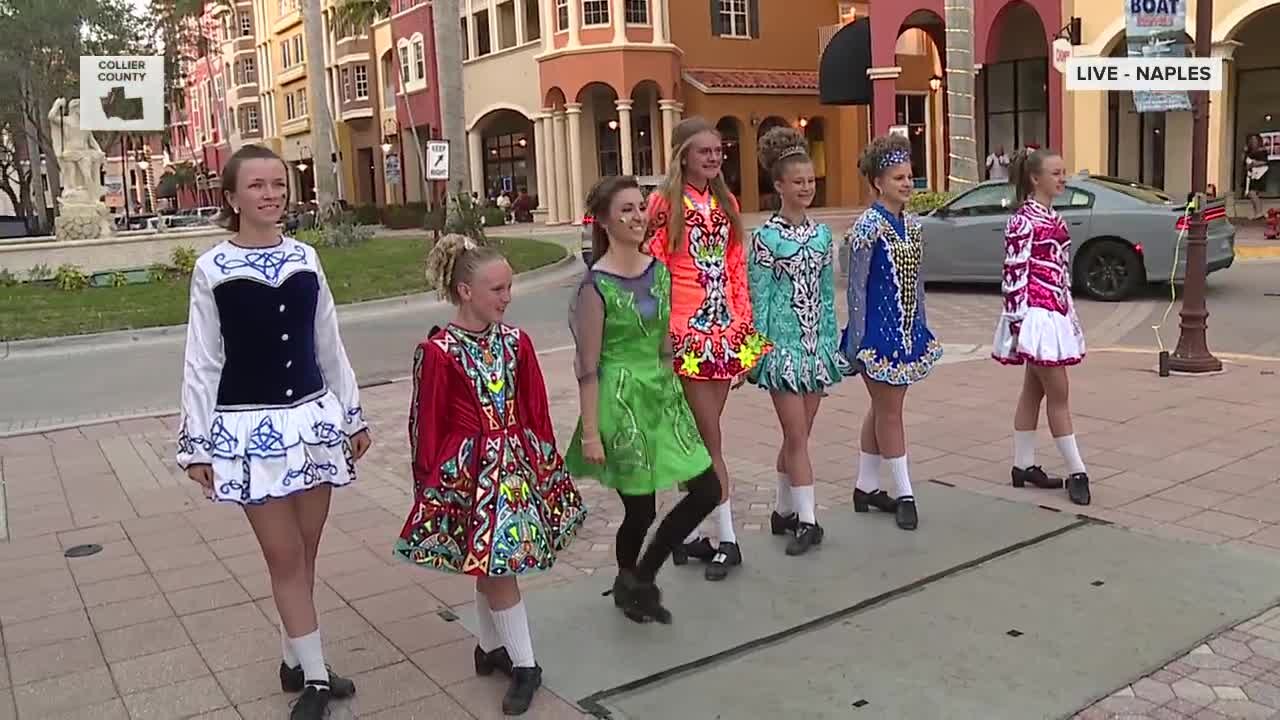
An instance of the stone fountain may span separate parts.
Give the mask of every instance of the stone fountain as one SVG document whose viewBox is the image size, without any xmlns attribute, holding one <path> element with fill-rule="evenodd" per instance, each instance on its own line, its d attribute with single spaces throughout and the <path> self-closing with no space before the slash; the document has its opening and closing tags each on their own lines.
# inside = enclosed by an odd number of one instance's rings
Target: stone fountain
<svg viewBox="0 0 1280 720">
<path fill-rule="evenodd" d="M 104 192 L 100 178 L 107 158 L 91 132 L 81 127 L 80 101 L 74 98 L 68 103 L 64 97 L 54 101 L 49 117 L 52 133 L 52 141 L 61 173 L 62 191 L 59 201 L 61 208 L 55 223 L 55 235 L 59 241 L 89 240 L 110 237 L 115 234 L 110 212 L 103 200 Z"/>
</svg>

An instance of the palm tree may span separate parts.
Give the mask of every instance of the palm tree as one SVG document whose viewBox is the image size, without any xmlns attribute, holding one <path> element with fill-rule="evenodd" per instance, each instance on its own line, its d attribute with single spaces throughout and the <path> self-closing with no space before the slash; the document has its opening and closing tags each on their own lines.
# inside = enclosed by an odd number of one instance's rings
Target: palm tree
<svg viewBox="0 0 1280 720">
<path fill-rule="evenodd" d="M 467 150 L 461 42 L 459 25 L 460 11 L 459 0 L 434 0 L 432 10 L 438 80 L 438 93 L 441 111 L 442 136 L 449 142 L 450 192 L 460 194 L 470 191 L 470 170 Z"/>
<path fill-rule="evenodd" d="M 305 40 L 308 83 L 310 124 L 318 218 L 323 220 L 334 216 L 337 208 L 337 153 L 334 140 L 335 128 L 327 89 L 324 50 L 326 46 L 326 34 L 321 5 L 322 0 L 303 0 L 302 5 Z"/>
<path fill-rule="evenodd" d="M 945 0 L 945 33 L 947 108 L 947 121 L 950 149 L 950 167 L 947 185 L 948 191 L 960 191 L 975 184 L 979 181 L 975 123 L 974 96 L 975 74 L 973 56 L 974 0 Z"/>
<path fill-rule="evenodd" d="M 390 15 L 390 0 L 338 0 L 332 9 L 332 19 L 335 27 L 343 27 L 364 28 L 369 27 L 375 22 Z"/>
</svg>

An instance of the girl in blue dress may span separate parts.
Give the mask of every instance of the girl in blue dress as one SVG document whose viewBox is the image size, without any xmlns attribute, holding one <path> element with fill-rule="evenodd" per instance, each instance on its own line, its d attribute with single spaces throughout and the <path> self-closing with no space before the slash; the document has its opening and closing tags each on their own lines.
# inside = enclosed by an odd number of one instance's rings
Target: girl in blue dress
<svg viewBox="0 0 1280 720">
<path fill-rule="evenodd" d="M 784 434 L 777 460 L 778 481 L 776 506 L 770 520 L 773 534 L 795 533 L 785 549 L 788 555 L 801 555 L 822 541 L 824 532 L 815 517 L 814 476 L 808 449 L 809 436 L 825 389 L 837 383 L 851 367 L 840 349 L 834 299 L 832 236 L 828 226 L 814 222 L 806 213 L 816 191 L 815 171 L 804 136 L 790 126 L 769 130 L 760 140 L 761 161 L 781 199 L 781 209 L 753 233 L 748 253 L 748 271 L 752 308 L 758 330 L 772 341 L 775 349 L 763 358 L 750 377 L 754 384 L 769 391 Z"/>
<path fill-rule="evenodd" d="M 893 135 L 876 138 L 865 150 L 858 166 L 873 190 L 875 202 L 856 220 L 846 236 L 849 323 L 842 339 L 843 352 L 863 376 L 872 404 L 862 426 L 860 467 L 854 494 L 855 512 L 866 512 L 872 507 L 895 514 L 897 525 L 906 531 L 918 528 L 918 511 L 910 484 L 903 421 L 903 405 L 907 387 L 925 378 L 942 354 L 942 348 L 926 325 L 924 281 L 921 272 L 923 249 L 922 228 L 916 217 L 904 210 L 913 190 L 910 143 L 905 137 Z M 880 488 L 880 465 L 888 464 L 895 487 L 892 496 Z"/>
</svg>

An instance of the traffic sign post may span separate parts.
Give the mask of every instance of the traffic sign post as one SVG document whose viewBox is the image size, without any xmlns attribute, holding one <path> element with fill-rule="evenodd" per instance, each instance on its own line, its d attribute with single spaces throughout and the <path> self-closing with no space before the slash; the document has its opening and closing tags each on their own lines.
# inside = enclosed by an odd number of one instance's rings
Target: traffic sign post
<svg viewBox="0 0 1280 720">
<path fill-rule="evenodd" d="M 448 140 L 431 140 L 426 143 L 427 155 L 427 167 L 426 176 L 428 180 L 437 181 L 450 181 L 449 144 Z"/>
</svg>

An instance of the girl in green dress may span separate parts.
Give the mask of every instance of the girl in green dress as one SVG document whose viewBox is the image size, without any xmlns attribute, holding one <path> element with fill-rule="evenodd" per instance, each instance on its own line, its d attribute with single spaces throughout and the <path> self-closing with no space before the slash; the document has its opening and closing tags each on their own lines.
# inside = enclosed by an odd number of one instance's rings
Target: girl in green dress
<svg viewBox="0 0 1280 720">
<path fill-rule="evenodd" d="M 658 571 L 676 546 L 708 516 L 719 503 L 720 484 L 673 369 L 668 328 L 670 311 L 670 277 L 665 266 L 641 250 L 647 225 L 643 196 L 634 177 L 608 177 L 596 185 L 587 201 L 593 217 L 593 265 L 588 269 L 569 313 L 577 350 L 575 368 L 579 384 L 581 416 L 566 457 L 566 466 L 575 477 L 594 477 L 620 495 L 626 513 L 615 540 L 619 572 L 612 591 L 616 606 L 635 622 L 672 621 L 654 581 Z M 667 515 L 641 558 L 645 537 L 656 516 L 656 492 L 682 483 L 688 493 Z"/>
</svg>

